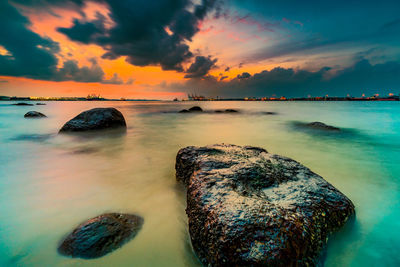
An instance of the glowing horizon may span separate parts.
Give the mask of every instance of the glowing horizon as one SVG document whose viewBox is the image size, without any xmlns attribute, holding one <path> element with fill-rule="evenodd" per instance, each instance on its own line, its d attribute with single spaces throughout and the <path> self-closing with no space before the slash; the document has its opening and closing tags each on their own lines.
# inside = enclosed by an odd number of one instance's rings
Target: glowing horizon
<svg viewBox="0 0 400 267">
<path fill-rule="evenodd" d="M 397 44 L 400 24 L 390 5 L 374 17 L 369 16 L 369 4 L 356 15 L 361 19 L 369 20 L 339 31 L 331 25 L 348 23 L 345 11 L 335 10 L 333 15 L 308 18 L 308 4 L 299 5 L 293 2 L 291 7 L 285 8 L 281 4 L 232 1 L 182 1 L 178 4 L 165 0 L 156 1 L 153 6 L 149 6 L 143 1 L 125 1 L 117 4 L 106 0 L 70 1 L 43 1 L 34 4 L 16 0 L 1 4 L 4 13 L 8 12 L 8 16 L 3 16 L 3 23 L 8 29 L 0 34 L 0 85 L 0 95 L 21 96 L 84 96 L 93 92 L 107 98 L 138 98 L 161 99 L 181 98 L 195 89 L 201 94 L 212 96 L 244 96 L 292 95 L 359 94 L 390 93 L 399 91 L 400 54 Z M 352 37 L 352 29 L 369 24 L 377 25 L 371 32 L 365 27 Z M 389 71 L 390 75 L 379 84 L 373 77 Z M 363 83 L 359 72 L 364 72 L 367 82 Z M 36 69 L 26 65 L 44 63 Z M 296 9 L 305 10 L 303 15 L 295 13 Z M 164 13 L 156 9 L 158 6 L 167 9 Z M 349 13 L 357 7 L 349 4 Z M 338 1 L 336 9 L 346 4 Z M 334 23 L 332 17 L 338 19 Z M 142 11 L 136 12 L 139 7 Z"/>
</svg>

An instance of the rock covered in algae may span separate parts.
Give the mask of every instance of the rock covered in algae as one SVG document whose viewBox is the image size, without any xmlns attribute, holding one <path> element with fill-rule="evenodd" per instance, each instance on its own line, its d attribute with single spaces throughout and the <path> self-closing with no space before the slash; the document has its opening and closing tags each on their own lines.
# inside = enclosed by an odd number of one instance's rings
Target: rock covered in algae
<svg viewBox="0 0 400 267">
<path fill-rule="evenodd" d="M 66 256 L 76 257 L 88 259 L 97 258 L 105 255 L 120 247 L 135 236 L 141 228 L 144 221 L 142 217 L 132 214 L 108 213 L 91 219 L 81 224 L 72 231 L 61 243 L 58 249 L 59 253 Z"/>
<path fill-rule="evenodd" d="M 289 158 L 272 154 L 261 148 L 254 147 L 219 144 L 205 147 L 185 147 L 178 152 L 176 162 L 176 178 L 187 186 L 187 212 L 191 241 L 195 252 L 203 264 L 210 266 L 299 266 L 316 265 L 322 248 L 326 243 L 329 234 L 345 224 L 349 217 L 355 213 L 354 205 L 348 198 L 329 183 L 306 167 Z"/>
</svg>

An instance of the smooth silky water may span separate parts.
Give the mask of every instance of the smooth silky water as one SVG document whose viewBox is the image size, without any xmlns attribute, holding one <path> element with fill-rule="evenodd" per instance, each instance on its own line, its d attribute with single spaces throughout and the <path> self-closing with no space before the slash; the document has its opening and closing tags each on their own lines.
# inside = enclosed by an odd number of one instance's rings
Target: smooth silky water
<svg viewBox="0 0 400 267">
<path fill-rule="evenodd" d="M 400 228 L 399 188 L 400 170 L 400 102 L 168 102 L 46 102 L 47 106 L 12 106 L 9 101 L 0 103 L 0 266 L 201 266 L 192 253 L 187 228 L 185 193 L 175 180 L 175 155 L 180 148 L 191 145 L 206 145 L 220 142 L 264 147 L 270 152 L 288 156 L 304 164 L 323 177 L 349 197 L 356 206 L 356 219 L 329 239 L 327 249 L 322 253 L 321 262 L 326 266 L 399 266 Z M 142 229 L 134 239 L 108 255 L 94 260 L 73 259 L 57 254 L 57 247 L 62 238 L 81 222 L 106 212 L 119 212 L 140 214 L 145 221 Z M 62 124 L 80 112 L 95 107 L 115 107 L 123 113 L 128 125 L 126 134 L 90 138 L 56 135 Z M 295 122 L 321 121 L 344 129 L 342 133 L 327 133 L 302 129 Z M 217 114 L 213 113 L 181 114 L 175 112 L 198 104 L 205 110 L 232 108 L 241 110 L 240 114 Z M 24 119 L 23 115 L 30 110 L 36 110 L 48 115 L 47 119 Z M 263 115 L 264 111 L 277 112 L 277 115 Z"/>
</svg>

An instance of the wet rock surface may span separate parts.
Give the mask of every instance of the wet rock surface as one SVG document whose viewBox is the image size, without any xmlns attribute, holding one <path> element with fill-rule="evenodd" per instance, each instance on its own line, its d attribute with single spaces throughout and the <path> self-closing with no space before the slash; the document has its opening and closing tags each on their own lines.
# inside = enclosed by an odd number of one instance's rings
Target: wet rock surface
<svg viewBox="0 0 400 267">
<path fill-rule="evenodd" d="M 300 266 L 315 265 L 330 233 L 342 226 L 355 211 L 352 202 L 324 179 L 296 161 L 282 156 L 271 154 L 261 148 L 220 144 L 203 147 L 187 147 L 179 151 L 176 160 L 176 178 L 187 186 L 187 210 L 190 235 L 194 251 L 205 266 Z"/>
<path fill-rule="evenodd" d="M 328 131 L 340 131 L 340 128 L 339 128 L 325 124 L 321 122 L 313 122 L 303 125 L 309 128 L 321 130 Z"/>
<path fill-rule="evenodd" d="M 28 112 L 23 116 L 26 118 L 43 118 L 48 117 L 42 113 L 35 111 L 30 111 Z"/>
<path fill-rule="evenodd" d="M 81 224 L 76 228 L 63 240 L 58 248 L 58 252 L 63 255 L 88 259 L 97 258 L 105 255 L 120 247 L 135 236 L 142 227 L 144 220 L 139 216 L 131 214 L 109 213 L 93 218 Z"/>
<path fill-rule="evenodd" d="M 112 129 L 120 128 L 122 129 L 126 129 L 126 123 L 124 118 L 121 112 L 114 108 L 96 108 L 83 112 L 66 123 L 64 125 L 60 130 L 60 132 L 81 132 L 97 130 Z"/>
</svg>

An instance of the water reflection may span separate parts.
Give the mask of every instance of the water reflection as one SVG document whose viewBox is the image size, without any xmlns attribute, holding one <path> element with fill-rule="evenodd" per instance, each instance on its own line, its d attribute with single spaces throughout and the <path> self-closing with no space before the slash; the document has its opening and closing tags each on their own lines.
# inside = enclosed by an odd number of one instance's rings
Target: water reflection
<svg viewBox="0 0 400 267">
<path fill-rule="evenodd" d="M 9 106 L 0 110 L 0 202 L 0 255 L 0 266 L 200 266 L 192 252 L 187 229 L 185 193 L 177 187 L 174 168 L 176 152 L 182 147 L 192 145 L 202 146 L 221 142 L 264 147 L 270 152 L 294 158 L 322 176 L 353 200 L 357 210 L 355 225 L 349 230 L 344 229 L 330 240 L 324 266 L 348 266 L 395 265 L 397 256 L 391 247 L 399 245 L 400 234 L 393 230 L 399 228 L 400 215 L 398 209 L 400 194 L 399 186 L 400 168 L 396 160 L 400 155 L 400 107 L 391 103 L 320 103 L 208 102 L 201 103 L 173 102 L 49 102 L 34 108 L 48 116 L 47 120 L 24 121 L 23 115 L 28 107 Z M 106 212 L 136 213 L 145 219 L 141 233 L 131 242 L 110 254 L 97 260 L 81 260 L 62 257 L 56 251 L 59 240 L 78 223 Z M 58 131 L 64 123 L 81 112 L 95 107 L 116 107 L 123 113 L 128 125 L 127 131 L 121 135 L 105 134 L 95 136 L 57 135 Z M 337 135 L 304 131 L 292 126 L 293 121 L 303 122 L 320 121 L 342 128 L 344 132 Z M 206 111 L 233 109 L 240 110 L 238 114 L 217 113 L 179 114 L 175 112 L 198 104 Z M 276 117 L 262 112 L 277 112 Z"/>
</svg>

